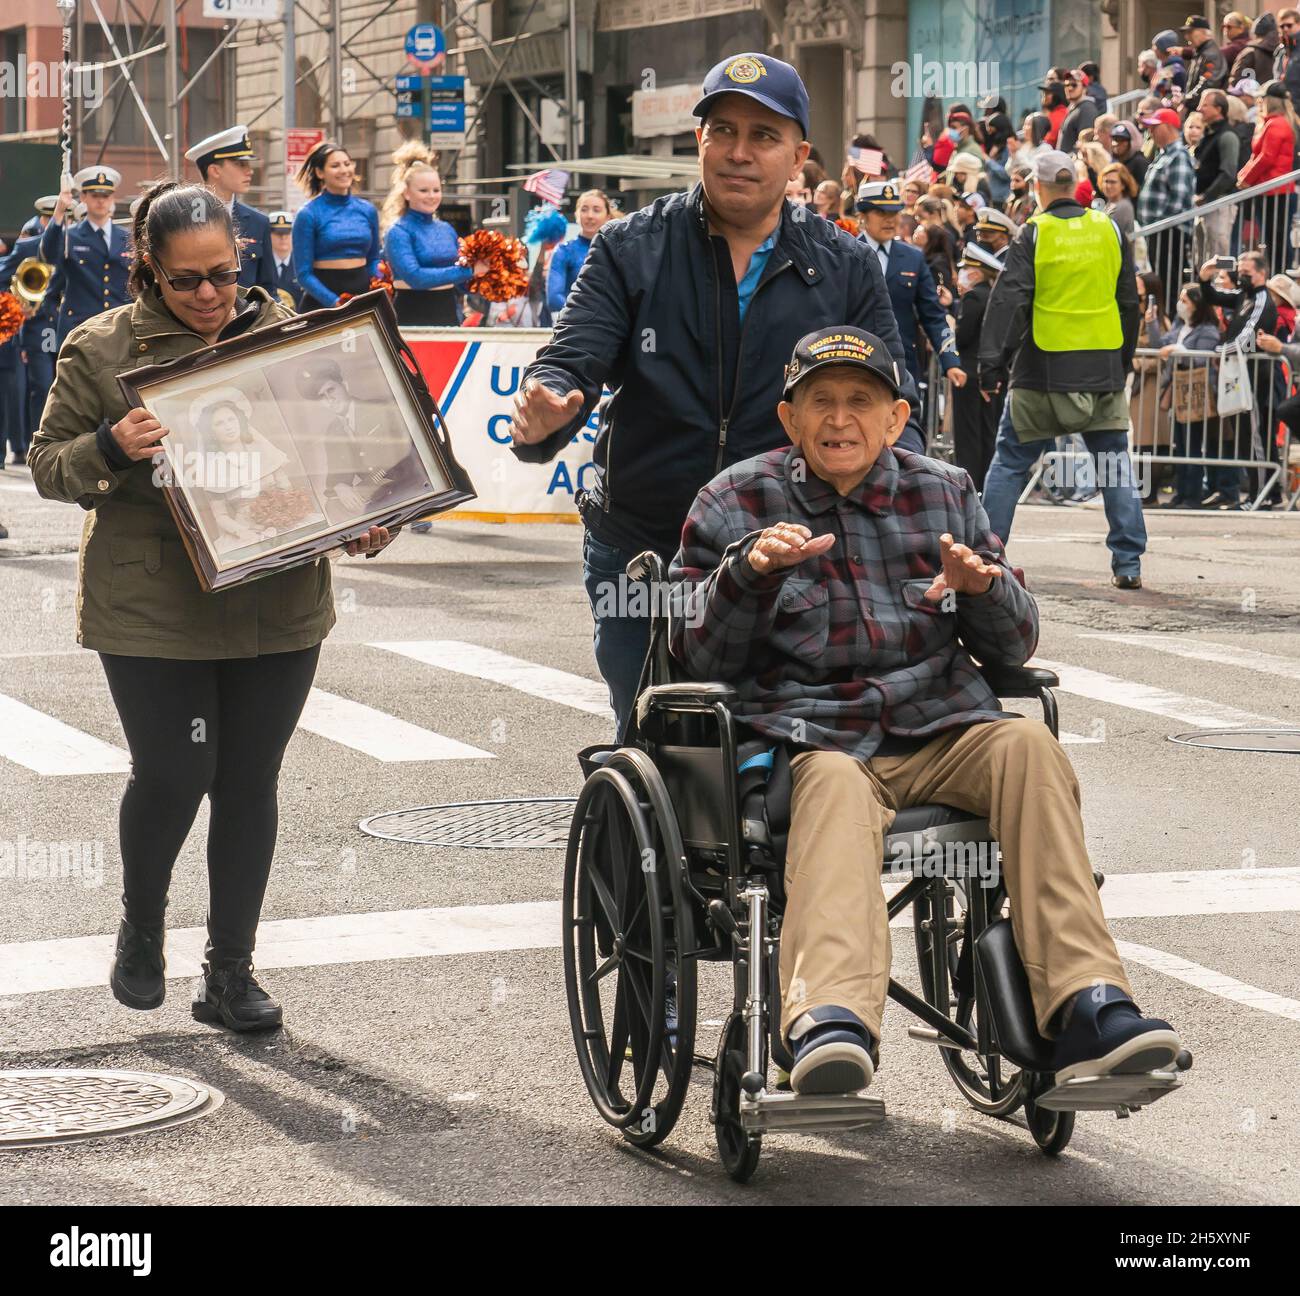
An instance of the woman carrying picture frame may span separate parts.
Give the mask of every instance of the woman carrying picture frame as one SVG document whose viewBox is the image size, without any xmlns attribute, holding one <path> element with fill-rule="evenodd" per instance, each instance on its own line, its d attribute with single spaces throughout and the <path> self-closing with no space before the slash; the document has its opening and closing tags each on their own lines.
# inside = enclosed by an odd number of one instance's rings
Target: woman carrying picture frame
<svg viewBox="0 0 1300 1296">
<path fill-rule="evenodd" d="M 277 833 L 277 781 L 281 760 L 312 685 L 321 643 L 335 623 L 329 564 L 321 557 L 215 593 L 202 590 L 152 464 L 169 432 L 144 408 L 130 408 L 118 379 L 140 367 L 208 351 L 214 344 L 294 318 L 260 288 L 237 288 L 239 261 L 235 232 L 225 205 L 203 187 L 165 182 L 148 190 L 134 216 L 133 302 L 95 317 L 69 335 L 59 354 L 56 376 L 31 453 L 31 473 L 41 496 L 79 504 L 88 514 L 81 543 L 77 641 L 99 653 L 132 755 L 132 768 L 119 815 L 125 906 L 109 985 L 119 1002 L 140 1010 L 161 1006 L 164 996 L 164 914 L 172 869 L 205 794 L 210 798 L 208 943 L 192 1015 L 242 1032 L 279 1027 L 283 1013 L 253 976 L 252 953 Z M 346 543 L 347 553 L 374 556 L 395 534 L 375 525 Z"/>
</svg>

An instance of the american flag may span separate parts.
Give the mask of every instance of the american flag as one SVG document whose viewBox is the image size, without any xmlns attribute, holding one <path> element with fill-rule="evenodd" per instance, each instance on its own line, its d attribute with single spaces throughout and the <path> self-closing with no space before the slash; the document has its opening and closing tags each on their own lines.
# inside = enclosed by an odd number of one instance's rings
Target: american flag
<svg viewBox="0 0 1300 1296">
<path fill-rule="evenodd" d="M 925 183 L 929 182 L 933 169 L 922 151 L 918 149 L 910 165 L 904 174 L 904 180 L 915 180 Z"/>
<path fill-rule="evenodd" d="M 548 169 L 531 174 L 524 181 L 523 188 L 528 191 L 557 206 L 562 202 L 569 179 L 569 172 L 558 169 Z"/>
</svg>

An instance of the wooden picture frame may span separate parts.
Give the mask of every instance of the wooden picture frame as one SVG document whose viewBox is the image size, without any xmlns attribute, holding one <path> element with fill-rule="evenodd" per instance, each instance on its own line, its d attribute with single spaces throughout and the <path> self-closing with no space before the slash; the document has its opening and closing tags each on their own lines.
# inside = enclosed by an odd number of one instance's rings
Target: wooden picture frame
<svg viewBox="0 0 1300 1296">
<path fill-rule="evenodd" d="M 130 407 L 143 406 L 169 430 L 156 463 L 160 487 L 205 592 L 222 589 L 309 562 L 365 534 L 373 525 L 391 527 L 454 508 L 476 497 L 470 478 L 454 457 L 446 424 L 400 331 L 388 293 L 378 290 L 226 340 L 189 356 L 119 374 L 118 383 Z"/>
</svg>

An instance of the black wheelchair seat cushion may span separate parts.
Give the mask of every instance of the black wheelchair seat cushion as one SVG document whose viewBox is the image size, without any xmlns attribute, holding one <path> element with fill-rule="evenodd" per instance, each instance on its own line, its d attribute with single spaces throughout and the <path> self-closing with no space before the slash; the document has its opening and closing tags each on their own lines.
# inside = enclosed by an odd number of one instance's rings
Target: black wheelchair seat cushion
<svg viewBox="0 0 1300 1296">
<path fill-rule="evenodd" d="M 971 835 L 988 832 L 987 816 L 941 804 L 932 803 L 912 806 L 898 812 L 888 834 L 892 836 L 941 828 L 959 828 Z M 952 839 L 961 839 L 959 834 L 944 834 Z"/>
</svg>

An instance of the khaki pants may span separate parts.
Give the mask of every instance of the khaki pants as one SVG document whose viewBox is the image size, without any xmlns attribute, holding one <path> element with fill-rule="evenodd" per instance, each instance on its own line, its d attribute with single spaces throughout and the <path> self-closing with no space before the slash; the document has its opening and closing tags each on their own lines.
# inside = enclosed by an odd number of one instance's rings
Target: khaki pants
<svg viewBox="0 0 1300 1296">
<path fill-rule="evenodd" d="M 787 898 L 780 949 L 783 1036 L 804 1011 L 831 1004 L 854 1011 L 878 1040 L 890 973 L 890 932 L 882 883 L 883 839 L 898 810 L 933 801 L 986 816 L 999 843 L 1015 941 L 1028 976 L 1038 1029 L 1046 1037 L 1050 1018 L 1072 995 L 1101 981 L 1132 992 L 1103 915 L 1084 842 L 1078 784 L 1066 755 L 1045 724 L 1033 719 L 1007 719 L 977 724 L 939 736 L 911 755 L 876 757 L 864 763 L 839 752 L 803 752 L 792 757 L 792 817 L 786 864 Z"/>
<path fill-rule="evenodd" d="M 1234 210 L 1231 206 L 1216 209 L 1196 218 L 1193 237 L 1194 241 L 1193 261 L 1195 268 L 1216 256 L 1227 255 L 1230 249 L 1232 227 L 1234 219 Z"/>
</svg>

